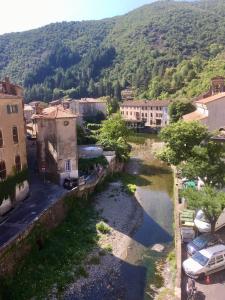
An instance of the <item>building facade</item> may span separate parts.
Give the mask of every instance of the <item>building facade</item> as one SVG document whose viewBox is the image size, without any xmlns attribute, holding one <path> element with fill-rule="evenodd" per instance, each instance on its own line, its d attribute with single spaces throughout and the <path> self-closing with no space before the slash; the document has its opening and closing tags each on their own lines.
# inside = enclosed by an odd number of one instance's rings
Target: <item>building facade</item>
<svg viewBox="0 0 225 300">
<path fill-rule="evenodd" d="M 37 141 L 37 155 L 39 172 L 43 173 L 51 180 L 61 185 L 64 183 L 65 178 L 78 178 L 78 163 L 77 144 L 76 121 L 76 115 L 72 114 L 70 110 L 64 109 L 62 105 L 45 108 L 41 113 L 33 116 L 36 129 Z"/>
<path fill-rule="evenodd" d="M 168 106 L 170 101 L 164 100 L 135 100 L 137 101 L 131 100 L 133 101 L 127 101 L 123 102 L 120 106 L 120 112 L 123 118 L 127 123 L 131 127 L 139 127 L 141 123 L 144 127 L 160 128 L 165 126 L 169 123 Z"/>
<path fill-rule="evenodd" d="M 205 98 L 195 101 L 196 110 L 194 112 L 187 114 L 183 116 L 183 120 L 188 122 L 193 121 L 198 121 L 202 124 L 207 126 L 210 132 L 211 131 L 218 130 L 223 127 L 224 127 L 225 119 L 225 92 L 222 92 L 209 97 Z"/>
<path fill-rule="evenodd" d="M 70 100 L 64 100 L 62 103 L 65 109 L 69 109 L 73 112 L 72 113 L 77 115 L 78 119 L 80 125 L 84 120 L 86 118 L 96 117 L 99 112 L 101 112 L 105 117 L 107 114 L 107 101 L 101 100 L 103 99 L 86 98 L 82 98 L 79 100 L 72 99 Z"/>
<path fill-rule="evenodd" d="M 0 215 L 4 214 L 27 196 L 29 192 L 29 187 L 26 174 L 27 166 L 26 144 L 25 135 L 25 129 L 23 109 L 23 89 L 16 85 L 10 84 L 8 77 L 4 81 L 0 82 Z"/>
</svg>

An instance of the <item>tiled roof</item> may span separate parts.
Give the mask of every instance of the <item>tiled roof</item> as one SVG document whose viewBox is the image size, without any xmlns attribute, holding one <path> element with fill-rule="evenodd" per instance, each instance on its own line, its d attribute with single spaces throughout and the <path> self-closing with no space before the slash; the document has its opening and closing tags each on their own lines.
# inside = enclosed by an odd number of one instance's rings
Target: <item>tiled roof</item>
<svg viewBox="0 0 225 300">
<path fill-rule="evenodd" d="M 130 107 L 139 106 L 159 106 L 164 107 L 169 105 L 170 101 L 168 100 L 133 100 L 129 101 L 125 101 L 121 104 L 119 105 L 122 107 L 127 107 L 132 106 Z"/>
<path fill-rule="evenodd" d="M 52 119 L 69 118 L 75 118 L 76 116 L 75 114 L 71 113 L 71 111 L 67 109 L 64 109 L 63 106 L 59 105 L 59 106 L 48 107 L 48 108 L 43 109 L 41 114 L 34 115 L 33 118 L 37 119 L 41 118 L 42 119 Z"/>
<path fill-rule="evenodd" d="M 223 99 L 221 98 L 225 98 L 225 92 L 222 93 L 221 93 L 205 98 L 201 99 L 196 101 L 196 103 L 205 104 L 218 100 Z"/>
<path fill-rule="evenodd" d="M 193 112 L 185 115 L 183 116 L 183 120 L 186 121 L 196 121 L 204 119 L 208 118 L 207 117 L 207 116 L 203 114 L 196 110 L 196 111 Z"/>
</svg>

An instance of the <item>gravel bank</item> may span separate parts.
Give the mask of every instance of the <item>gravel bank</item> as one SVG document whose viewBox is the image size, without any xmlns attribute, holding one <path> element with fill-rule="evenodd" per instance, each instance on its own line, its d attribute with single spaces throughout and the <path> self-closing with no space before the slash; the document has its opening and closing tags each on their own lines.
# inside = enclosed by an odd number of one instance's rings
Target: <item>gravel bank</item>
<svg viewBox="0 0 225 300">
<path fill-rule="evenodd" d="M 95 199 L 95 207 L 103 220 L 107 223 L 110 228 L 110 233 L 101 235 L 98 248 L 94 249 L 87 259 L 85 266 L 88 275 L 87 278 L 81 278 L 75 282 L 69 285 L 62 299 L 87 300 L 114 300 L 125 299 L 125 290 L 121 278 L 120 270 L 121 262 L 127 255 L 127 249 L 131 240 L 130 236 L 142 222 L 142 209 L 135 198 L 125 193 L 121 182 L 114 182 L 108 185 L 106 190 L 98 194 Z M 112 252 L 103 250 L 106 248 L 112 248 Z"/>
</svg>

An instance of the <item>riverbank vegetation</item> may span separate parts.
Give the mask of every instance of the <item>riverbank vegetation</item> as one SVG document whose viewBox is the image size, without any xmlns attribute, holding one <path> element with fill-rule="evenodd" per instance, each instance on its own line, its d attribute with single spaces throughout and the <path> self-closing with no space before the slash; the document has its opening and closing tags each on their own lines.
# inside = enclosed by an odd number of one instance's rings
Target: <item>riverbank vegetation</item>
<svg viewBox="0 0 225 300">
<path fill-rule="evenodd" d="M 130 149 L 129 145 L 126 140 L 127 137 L 129 132 L 126 126 L 126 124 L 119 113 L 109 116 L 108 120 L 103 121 L 101 127 L 97 133 L 97 139 L 99 144 L 103 146 L 105 150 L 114 151 L 115 151 L 117 157 L 120 161 L 124 161 L 128 160 L 129 156 Z"/>
<path fill-rule="evenodd" d="M 62 291 L 66 284 L 82 276 L 88 276 L 83 265 L 85 259 L 90 251 L 97 245 L 98 239 L 98 235 L 96 229 L 97 215 L 93 207 L 89 202 L 82 199 L 82 201 L 69 197 L 67 200 L 70 204 L 69 212 L 64 222 L 55 229 L 46 235 L 41 250 L 35 242 L 31 252 L 25 259 L 18 268 L 14 276 L 5 278 L 1 278 L 0 285 L 0 299 L 27 300 L 35 296 L 36 299 L 44 299 L 54 286 L 59 294 Z"/>
<path fill-rule="evenodd" d="M 181 170 L 182 176 L 191 180 L 200 177 L 204 183 L 208 185 L 221 187 L 225 185 L 225 163 L 224 159 L 225 155 L 225 147 L 223 144 L 217 143 L 212 140 L 212 134 L 208 132 L 206 127 L 197 122 L 190 122 L 178 121 L 177 123 L 173 123 L 161 130 L 160 137 L 165 143 L 165 147 L 158 155 L 163 161 L 176 166 Z"/>
</svg>

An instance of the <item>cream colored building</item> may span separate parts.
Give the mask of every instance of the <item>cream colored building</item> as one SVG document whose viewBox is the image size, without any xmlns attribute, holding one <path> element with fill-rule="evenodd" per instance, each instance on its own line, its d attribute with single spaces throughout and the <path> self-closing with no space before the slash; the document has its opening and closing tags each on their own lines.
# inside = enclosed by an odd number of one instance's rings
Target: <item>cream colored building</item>
<svg viewBox="0 0 225 300">
<path fill-rule="evenodd" d="M 146 127 L 160 128 L 165 126 L 169 123 L 169 119 L 168 110 L 169 101 L 165 100 L 135 100 L 137 101 L 131 100 L 133 101 L 127 101 L 123 102 L 120 106 L 120 111 L 122 116 L 124 120 L 126 120 L 130 127 L 138 127 L 141 123 Z"/>
<path fill-rule="evenodd" d="M 98 112 L 102 112 L 106 117 L 107 113 L 107 101 L 102 99 L 86 98 L 82 98 L 79 100 L 75 100 L 73 99 L 69 100 L 65 100 L 61 103 L 66 109 L 70 109 L 73 113 L 77 115 L 79 119 L 79 124 L 83 123 L 84 118 L 92 117 L 96 116 Z"/>
<path fill-rule="evenodd" d="M 207 126 L 210 132 L 211 131 L 218 130 L 223 127 L 224 127 L 225 119 L 225 92 L 217 94 L 216 94 L 212 96 L 195 101 L 196 110 L 194 112 L 184 115 L 183 118 L 184 121 L 198 121 L 202 124 Z"/>
<path fill-rule="evenodd" d="M 28 104 L 24 104 L 24 115 L 25 121 L 26 123 L 30 123 L 31 122 L 31 118 L 34 113 L 35 113 L 35 109 L 30 105 Z"/>
<path fill-rule="evenodd" d="M 76 115 L 72 114 L 70 110 L 64 109 L 62 105 L 54 106 L 43 109 L 41 113 L 33 116 L 34 122 L 36 127 L 37 141 L 37 155 L 39 171 L 43 173 L 51 180 L 62 185 L 65 178 L 78 178 L 78 163 L 77 144 L 76 121 Z"/>
<path fill-rule="evenodd" d="M 9 176 L 15 178 L 22 174 L 27 167 L 26 145 L 25 140 L 25 129 L 23 109 L 23 89 L 16 85 L 10 84 L 8 77 L 4 81 L 0 82 L 0 185 L 3 187 L 8 185 L 8 181 Z M 1 199 L 3 189 L 0 188 L 0 216 L 16 205 L 16 203 L 24 199 L 28 195 L 29 187 L 27 180 L 24 180 L 11 188 L 11 196 L 5 197 L 5 200 Z"/>
</svg>

